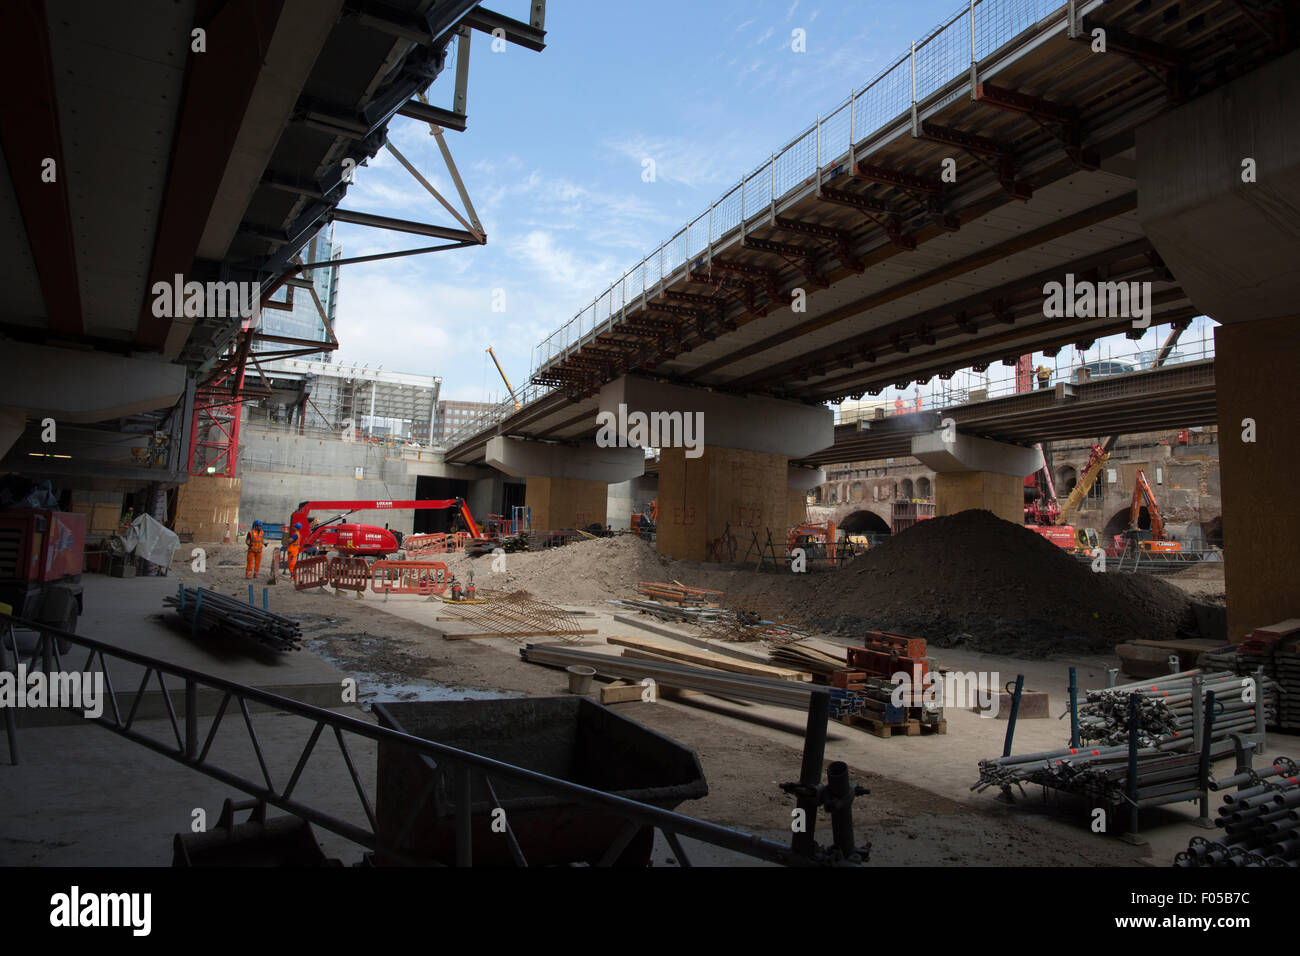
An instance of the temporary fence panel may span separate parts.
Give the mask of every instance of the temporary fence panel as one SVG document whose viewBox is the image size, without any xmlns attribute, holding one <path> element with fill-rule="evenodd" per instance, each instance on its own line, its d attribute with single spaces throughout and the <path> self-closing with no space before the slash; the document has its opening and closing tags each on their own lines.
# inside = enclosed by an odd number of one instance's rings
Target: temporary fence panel
<svg viewBox="0 0 1300 956">
<path fill-rule="evenodd" d="M 418 534 L 405 537 L 402 543 L 403 550 L 409 555 L 418 555 L 440 553 L 445 553 L 448 545 L 448 535 L 444 533 Z"/>
<path fill-rule="evenodd" d="M 296 563 L 292 572 L 292 579 L 295 590 L 302 590 L 321 587 L 327 584 L 329 579 L 329 558 L 323 555 L 306 558 L 299 558 Z"/>
<path fill-rule="evenodd" d="M 365 590 L 370 580 L 370 565 L 363 557 L 337 557 L 329 559 L 328 567 L 328 585 L 336 589 L 357 591 L 358 595 Z"/>
<path fill-rule="evenodd" d="M 421 595 L 440 594 L 445 591 L 451 576 L 446 563 L 427 561 L 380 561 L 371 566 L 371 587 L 374 592 L 386 594 L 417 594 Z"/>
</svg>

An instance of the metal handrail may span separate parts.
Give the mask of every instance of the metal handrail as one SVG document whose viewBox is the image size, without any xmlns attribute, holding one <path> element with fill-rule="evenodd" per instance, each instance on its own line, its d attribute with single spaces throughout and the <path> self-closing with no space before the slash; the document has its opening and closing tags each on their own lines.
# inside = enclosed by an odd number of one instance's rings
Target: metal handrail
<svg viewBox="0 0 1300 956">
<path fill-rule="evenodd" d="M 1135 348 L 1090 359 L 1085 351 L 1077 361 L 1052 369 L 1051 383 L 1095 383 L 1108 380 L 1125 380 L 1154 371 L 1135 360 L 1156 351 L 1150 348 Z M 951 409 L 974 402 L 1026 393 L 1017 392 L 1015 368 L 1003 366 L 1007 369 L 1005 378 L 994 379 L 986 375 L 986 381 L 976 386 L 956 387 L 942 383 L 919 402 L 899 397 L 905 413 Z M 1215 355 L 1214 339 L 1209 338 L 1202 340 L 1192 340 L 1180 347 L 1167 358 L 1161 369 L 1213 359 Z M 888 417 L 895 413 L 895 400 L 879 400 L 864 407 L 856 403 L 845 409 L 841 406 L 836 415 L 836 424 L 846 424 L 874 418 L 876 407 L 886 408 Z M 1127 362 L 1135 366 L 1131 371 L 1092 375 L 1086 379 L 1076 378 L 1079 370 L 1098 362 Z M 1031 373 L 1032 391 L 1038 391 L 1036 374 Z M 981 392 L 983 396 L 975 399 L 970 398 L 970 392 Z"/>
<path fill-rule="evenodd" d="M 858 146 L 909 117 L 915 128 L 921 104 L 964 75 L 974 83 L 980 62 L 1055 12 L 1080 14 L 1097 3 L 1063 4 L 1058 0 L 971 0 L 912 48 L 782 147 L 684 227 L 615 281 L 589 305 L 534 348 L 532 365 L 534 375 L 572 353 L 601 331 L 617 323 L 626 304 L 658 292 L 679 269 L 708 261 L 725 236 L 742 233 L 751 220 L 774 216 L 778 204 L 822 178 L 823 170 L 836 170 Z"/>
<path fill-rule="evenodd" d="M 367 848 L 417 866 L 439 863 L 401 845 L 401 835 L 407 833 L 433 794 L 429 786 L 414 803 L 396 841 L 386 840 L 378 831 L 375 816 L 348 749 L 344 734 L 400 747 L 430 763 L 431 769 L 445 763 L 455 774 L 456 859 L 459 865 L 472 865 L 470 798 L 472 775 L 480 774 L 491 790 L 491 777 L 529 783 L 544 792 L 628 819 L 628 826 L 601 863 L 610 864 L 641 825 L 659 828 L 687 866 L 677 838 L 683 836 L 783 865 L 816 865 L 816 861 L 784 844 L 571 782 L 454 747 L 423 739 L 46 625 L 0 613 L 0 625 L 38 632 L 40 638 L 27 663 L 29 670 L 39 657 L 45 673 L 63 669 L 60 641 L 90 650 L 81 672 L 88 673 L 97 659 L 111 705 L 100 717 L 86 719 L 154 751 Z M 306 804 L 291 795 L 324 729 L 332 729 L 369 825 L 364 828 Z M 254 728 L 249 703 L 313 722 L 313 727 L 286 785 L 274 785 L 263 748 Z M 261 783 L 216 765 L 209 753 L 225 712 L 233 700 L 238 705 L 262 774 Z M 174 739 L 152 736 L 133 728 L 143 695 L 156 675 Z M 109 658 L 146 668 L 126 717 L 107 667 Z M 224 694 L 201 747 L 199 737 L 198 693 L 201 688 Z M 182 681 L 183 718 L 179 720 L 167 677 Z M 22 662 L 14 642 L 15 672 Z"/>
</svg>

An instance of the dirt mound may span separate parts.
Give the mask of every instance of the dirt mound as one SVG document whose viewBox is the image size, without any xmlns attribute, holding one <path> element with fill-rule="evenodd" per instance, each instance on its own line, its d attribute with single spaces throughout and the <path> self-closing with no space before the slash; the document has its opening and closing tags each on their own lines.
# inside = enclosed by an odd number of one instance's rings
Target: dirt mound
<svg viewBox="0 0 1300 956">
<path fill-rule="evenodd" d="M 846 631 L 870 627 L 898 630 L 925 637 L 941 647 L 962 643 L 981 651 L 1032 656 L 1068 651 L 1099 651 L 1131 638 L 1172 639 L 1180 628 L 1194 628 L 1187 595 L 1160 580 L 1129 574 L 1100 574 L 1040 536 L 980 509 L 922 522 L 857 558 L 839 574 L 823 576 L 804 610 L 810 625 Z"/>
<path fill-rule="evenodd" d="M 659 556 L 652 545 L 632 535 L 578 541 L 564 547 L 534 552 L 518 552 L 504 555 L 504 572 L 493 572 L 493 555 L 471 558 L 462 554 L 446 556 L 449 567 L 461 581 L 468 581 L 467 571 L 473 569 L 475 587 L 497 591 L 527 590 L 538 599 L 560 604 L 596 604 L 608 599 L 632 594 L 638 581 L 664 581 L 668 562 Z"/>
</svg>

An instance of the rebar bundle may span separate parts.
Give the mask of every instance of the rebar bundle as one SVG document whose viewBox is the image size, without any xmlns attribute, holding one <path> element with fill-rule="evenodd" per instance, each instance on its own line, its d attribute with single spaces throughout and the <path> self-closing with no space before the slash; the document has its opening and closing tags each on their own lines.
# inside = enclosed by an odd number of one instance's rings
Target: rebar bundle
<svg viewBox="0 0 1300 956">
<path fill-rule="evenodd" d="M 1190 840 L 1187 850 L 1176 854 L 1174 865 L 1180 867 L 1300 867 L 1300 781 L 1296 761 L 1280 756 L 1269 769 L 1262 771 L 1247 771 L 1231 779 L 1239 783 L 1242 789 L 1226 794 L 1214 822 L 1224 832 L 1222 837 L 1212 840 L 1197 836 Z"/>
<path fill-rule="evenodd" d="M 1202 695 L 1211 691 L 1215 693 L 1214 740 L 1226 739 L 1233 732 L 1249 732 L 1257 723 L 1256 708 L 1263 705 L 1266 723 L 1274 723 L 1277 706 L 1276 683 L 1266 677 L 1254 677 L 1253 682 L 1230 671 L 1203 673 L 1199 670 L 1191 670 L 1165 677 L 1087 692 L 1087 701 L 1079 707 L 1079 729 L 1081 741 L 1108 746 L 1127 742 L 1129 696 L 1139 694 L 1140 745 L 1150 746 L 1190 736 L 1194 721 L 1193 682 L 1199 676 Z"/>
<path fill-rule="evenodd" d="M 194 635 L 219 640 L 244 639 L 274 651 L 300 650 L 302 638 L 298 622 L 288 617 L 263 610 L 234 598 L 206 589 L 189 589 L 182 586 L 176 595 L 168 595 L 163 602 L 174 609 L 178 618 Z"/>
<path fill-rule="evenodd" d="M 527 591 L 518 591 L 494 598 L 483 604 L 445 605 L 455 619 L 475 624 L 482 628 L 485 635 L 501 636 L 521 644 L 528 637 L 552 637 L 570 643 L 582 640 L 583 632 L 568 612 L 558 606 L 534 599 Z"/>
</svg>

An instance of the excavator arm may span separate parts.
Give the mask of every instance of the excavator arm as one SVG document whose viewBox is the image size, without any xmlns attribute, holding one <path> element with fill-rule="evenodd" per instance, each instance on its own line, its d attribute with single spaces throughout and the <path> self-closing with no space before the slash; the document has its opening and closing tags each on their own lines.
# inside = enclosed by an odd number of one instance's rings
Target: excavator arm
<svg viewBox="0 0 1300 956">
<path fill-rule="evenodd" d="M 1134 530 L 1138 527 L 1141 507 L 1146 504 L 1151 522 L 1151 531 L 1153 539 L 1161 541 L 1166 539 L 1163 516 L 1155 499 L 1153 491 L 1142 469 L 1138 469 L 1135 484 L 1131 506 L 1129 527 Z"/>
</svg>

